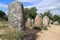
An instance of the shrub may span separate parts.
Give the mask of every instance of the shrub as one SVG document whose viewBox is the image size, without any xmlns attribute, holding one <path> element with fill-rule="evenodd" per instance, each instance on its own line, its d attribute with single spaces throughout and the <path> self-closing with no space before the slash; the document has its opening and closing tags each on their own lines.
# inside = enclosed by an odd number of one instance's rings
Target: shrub
<svg viewBox="0 0 60 40">
<path fill-rule="evenodd" d="M 41 28 L 36 26 L 34 26 L 33 29 L 40 30 L 41 30 Z"/>
<path fill-rule="evenodd" d="M 46 25 L 45 27 L 43 27 L 44 30 L 48 30 Z"/>
<path fill-rule="evenodd" d="M 4 40 L 4 39 L 11 40 L 24 40 L 24 38 L 27 34 L 27 32 L 18 31 L 14 31 L 14 32 L 9 31 L 4 34 L 0 36 L 0 38 L 2 38 Z"/>
</svg>

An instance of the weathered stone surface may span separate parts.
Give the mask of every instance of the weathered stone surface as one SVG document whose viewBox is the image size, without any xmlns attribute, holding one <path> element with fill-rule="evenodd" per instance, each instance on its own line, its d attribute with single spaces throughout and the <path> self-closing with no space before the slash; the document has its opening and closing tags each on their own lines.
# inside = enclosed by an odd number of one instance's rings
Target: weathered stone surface
<svg viewBox="0 0 60 40">
<path fill-rule="evenodd" d="M 42 28 L 42 16 L 38 14 L 35 18 L 35 26 Z"/>
<path fill-rule="evenodd" d="M 27 28 L 28 27 L 30 26 L 31 28 L 32 24 L 31 20 L 32 19 L 28 18 L 26 24 Z"/>
<path fill-rule="evenodd" d="M 8 7 L 9 13 L 8 11 L 9 15 L 8 13 L 8 18 L 11 28 L 14 28 L 18 30 L 22 30 L 23 29 L 25 24 L 24 21 L 24 15 L 23 10 L 23 6 L 21 2 L 12 2 Z"/>
<path fill-rule="evenodd" d="M 56 21 L 52 24 L 57 25 L 60 23 L 57 21 Z"/>
<path fill-rule="evenodd" d="M 53 20 L 50 20 L 49 24 L 53 24 Z"/>
<path fill-rule="evenodd" d="M 28 18 L 26 23 L 26 27 L 29 27 L 27 28 L 32 29 L 33 23 L 33 19 L 29 18 Z"/>
<path fill-rule="evenodd" d="M 49 26 L 49 17 L 45 16 L 43 18 L 43 26 L 45 27 Z"/>
</svg>

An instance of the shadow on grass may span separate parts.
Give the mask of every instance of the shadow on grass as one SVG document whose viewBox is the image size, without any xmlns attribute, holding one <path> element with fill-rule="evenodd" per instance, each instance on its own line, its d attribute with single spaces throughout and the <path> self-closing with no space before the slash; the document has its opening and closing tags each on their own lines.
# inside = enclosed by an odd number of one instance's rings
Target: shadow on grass
<svg viewBox="0 0 60 40">
<path fill-rule="evenodd" d="M 28 30 L 28 32 L 23 31 L 22 34 L 20 31 L 12 32 L 11 34 L 11 30 L 9 30 L 5 33 L 2 35 L 0 35 L 0 38 L 10 40 L 21 40 L 19 39 L 26 40 L 36 40 L 37 37 L 39 37 L 35 34 L 37 33 L 42 30 L 35 29 L 31 29 L 33 30 Z"/>
<path fill-rule="evenodd" d="M 28 35 L 26 36 L 24 40 L 36 40 L 36 38 L 39 37 L 35 34 L 37 33 L 42 30 L 33 29 L 31 30 L 30 30 Z"/>
</svg>

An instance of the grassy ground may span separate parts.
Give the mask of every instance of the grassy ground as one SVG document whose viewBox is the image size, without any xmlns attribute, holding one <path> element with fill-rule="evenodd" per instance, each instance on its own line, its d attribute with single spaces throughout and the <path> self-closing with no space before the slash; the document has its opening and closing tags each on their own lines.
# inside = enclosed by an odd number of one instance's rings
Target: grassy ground
<svg viewBox="0 0 60 40">
<path fill-rule="evenodd" d="M 3 28 L 9 27 L 9 25 L 8 21 L 0 21 L 0 29 Z"/>
<path fill-rule="evenodd" d="M 9 25 L 8 21 L 0 21 L 0 34 L 2 34 L 8 29 Z"/>
<path fill-rule="evenodd" d="M 27 40 L 31 38 L 32 38 L 35 39 L 35 38 L 33 38 L 33 36 L 36 37 L 34 36 L 35 34 L 34 33 L 27 31 L 22 31 L 24 32 L 18 31 L 13 31 L 9 28 L 9 24 L 8 21 L 0 21 L 0 40 L 21 40 L 26 39 L 24 40 L 28 39 Z M 32 36 L 32 37 L 31 37 L 31 36 Z"/>
<path fill-rule="evenodd" d="M 37 37 L 35 40 L 60 40 L 60 25 L 50 25 L 50 27 L 48 27 L 48 30 L 43 30 L 36 33 Z M 1 34 L 3 38 L 8 38 L 3 40 L 8 40 L 8 39 L 13 40 L 17 40 L 18 39 L 21 40 L 19 38 L 21 37 L 22 38 L 25 34 L 24 35 L 24 32 L 22 37 L 22 33 L 21 35 L 20 32 L 15 32 L 11 33 L 11 30 L 7 27 L 9 27 L 9 25 L 8 21 L 0 21 L 0 40 L 2 40 L 1 38 Z M 16 37 L 17 39 L 14 38 Z M 36 31 L 35 29 L 34 31 Z M 33 35 L 33 34 L 32 33 L 32 35 Z M 27 38 L 28 38 L 28 37 L 27 36 Z M 33 38 L 33 37 L 32 36 L 32 38 Z"/>
</svg>

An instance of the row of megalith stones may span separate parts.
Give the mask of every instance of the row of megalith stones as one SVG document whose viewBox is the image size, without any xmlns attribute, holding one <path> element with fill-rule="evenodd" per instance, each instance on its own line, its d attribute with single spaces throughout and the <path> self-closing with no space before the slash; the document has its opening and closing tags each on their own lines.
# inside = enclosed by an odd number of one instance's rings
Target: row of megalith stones
<svg viewBox="0 0 60 40">
<path fill-rule="evenodd" d="M 30 27 L 28 28 L 32 29 L 32 27 L 37 27 L 41 29 L 45 27 L 48 27 L 49 25 L 49 17 L 45 16 L 42 18 L 42 15 L 38 14 L 37 14 L 35 18 L 35 19 L 28 18 L 26 23 L 27 27 Z"/>
<path fill-rule="evenodd" d="M 46 16 L 42 18 L 42 16 L 38 14 L 39 15 L 36 15 L 35 19 L 28 18 L 26 22 L 25 23 L 25 19 L 24 16 L 25 18 L 24 9 L 22 3 L 17 1 L 18 2 L 12 2 L 8 7 L 9 13 L 8 11 L 9 15 L 8 13 L 8 19 L 10 24 L 10 28 L 18 30 L 22 30 L 26 27 L 24 26 L 32 28 L 33 25 L 41 28 L 49 25 L 49 18 Z"/>
<path fill-rule="evenodd" d="M 40 21 L 41 27 L 49 26 L 49 17 L 45 16 L 42 18 L 41 16 L 40 19 L 41 23 Z M 37 16 L 38 16 L 38 15 L 37 14 Z M 36 18 L 36 20 L 37 20 L 37 19 Z"/>
<path fill-rule="evenodd" d="M 9 9 L 8 20 L 9 20 L 10 26 L 12 28 L 16 29 L 16 30 L 23 30 L 25 27 L 25 25 L 29 27 L 32 28 L 33 23 L 35 26 L 38 26 L 38 27 L 42 28 L 43 24 L 44 26 L 48 26 L 49 18 L 46 16 L 42 20 L 42 16 L 41 15 L 37 15 L 35 19 L 35 23 L 34 20 L 29 18 L 27 19 L 27 22 L 25 23 L 25 19 L 24 18 L 26 16 L 24 15 L 24 11 L 23 10 L 24 9 L 23 6 L 21 2 L 13 2 L 9 5 L 8 9 Z M 43 21 L 42 21 L 43 20 Z"/>
</svg>

